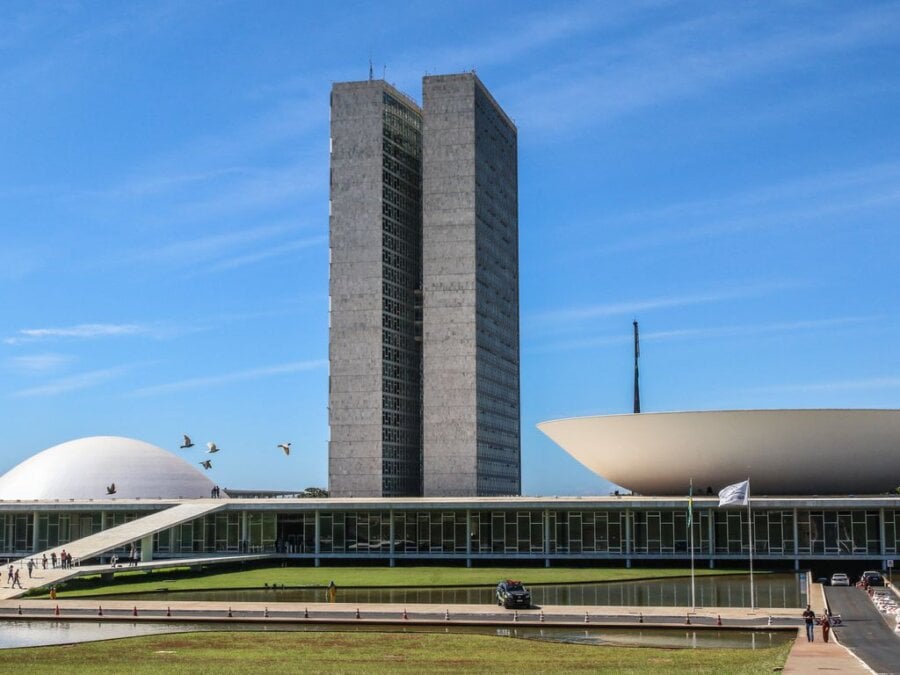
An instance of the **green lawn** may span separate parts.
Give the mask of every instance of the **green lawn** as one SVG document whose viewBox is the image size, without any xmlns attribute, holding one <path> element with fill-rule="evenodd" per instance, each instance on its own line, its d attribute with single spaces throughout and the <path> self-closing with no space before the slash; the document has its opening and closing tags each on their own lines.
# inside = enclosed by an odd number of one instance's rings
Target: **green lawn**
<svg viewBox="0 0 900 675">
<path fill-rule="evenodd" d="M 638 580 L 688 576 L 690 572 L 685 569 L 545 568 L 377 567 L 279 567 L 228 572 L 193 573 L 184 568 L 150 573 L 130 572 L 119 574 L 110 582 L 101 582 L 99 577 L 76 579 L 59 588 L 60 597 L 72 597 L 154 591 L 164 587 L 171 591 L 249 588 L 260 588 L 265 585 L 306 586 L 327 586 L 332 579 L 338 587 L 414 587 L 494 585 L 502 578 L 521 578 L 526 584 L 575 583 Z M 735 570 L 713 569 L 697 569 L 696 574 L 701 576 L 743 573 Z"/>
<path fill-rule="evenodd" d="M 441 673 L 445 672 L 538 673 L 594 672 L 637 673 L 728 673 L 733 674 L 771 672 L 784 666 L 791 645 L 759 650 L 739 649 L 665 649 L 605 647 L 553 643 L 475 635 L 378 633 L 261 633 L 216 632 L 163 635 L 62 646 L 0 650 L 0 669 L 4 672 L 57 673 L 250 673 L 332 672 L 351 673 Z"/>
</svg>

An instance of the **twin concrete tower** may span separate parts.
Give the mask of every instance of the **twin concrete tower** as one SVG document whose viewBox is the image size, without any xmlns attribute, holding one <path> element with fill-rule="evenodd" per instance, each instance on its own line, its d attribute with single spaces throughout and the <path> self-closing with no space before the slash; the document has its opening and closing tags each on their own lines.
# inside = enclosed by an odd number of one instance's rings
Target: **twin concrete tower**
<svg viewBox="0 0 900 675">
<path fill-rule="evenodd" d="M 469 496 L 518 495 L 521 490 L 520 438 L 517 129 L 474 73 L 424 77 L 422 107 L 381 79 L 334 84 L 331 94 L 330 262 L 329 488 L 333 497 Z"/>
</svg>

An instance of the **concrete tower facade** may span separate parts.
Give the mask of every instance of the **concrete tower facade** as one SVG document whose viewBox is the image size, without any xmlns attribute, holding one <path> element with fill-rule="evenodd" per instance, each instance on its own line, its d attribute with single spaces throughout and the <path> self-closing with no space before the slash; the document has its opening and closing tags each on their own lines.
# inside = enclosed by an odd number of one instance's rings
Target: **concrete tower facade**
<svg viewBox="0 0 900 675">
<path fill-rule="evenodd" d="M 520 460 L 517 162 L 517 129 L 474 73 L 423 78 L 423 148 L 423 459 L 425 496 L 519 495 L 521 489 Z"/>
<path fill-rule="evenodd" d="M 462 496 L 520 494 L 517 179 L 516 129 L 474 73 L 424 78 L 423 109 L 382 80 L 334 84 L 331 103 L 331 138 L 330 271 L 329 486 L 333 497 Z"/>
<path fill-rule="evenodd" d="M 421 344 L 420 340 L 421 272 L 421 118 L 420 107 L 383 81 L 371 81 L 334 84 L 331 96 L 329 420 L 329 486 L 333 496 L 386 497 L 421 494 Z"/>
</svg>

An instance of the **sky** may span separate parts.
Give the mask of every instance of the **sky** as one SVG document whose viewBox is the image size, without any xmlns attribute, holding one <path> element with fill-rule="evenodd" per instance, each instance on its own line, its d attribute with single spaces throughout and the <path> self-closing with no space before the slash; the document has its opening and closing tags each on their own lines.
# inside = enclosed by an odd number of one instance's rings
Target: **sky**
<svg viewBox="0 0 900 675">
<path fill-rule="evenodd" d="M 331 2 L 10 2 L 0 9 L 0 473 L 45 447 L 83 436 L 119 435 L 142 439 L 199 462 L 201 449 L 179 450 L 182 434 L 221 446 L 208 476 L 223 487 L 293 489 L 327 484 L 329 90 L 333 82 L 368 78 L 369 69 L 420 101 L 422 75 L 475 70 L 518 127 L 523 493 L 533 495 L 606 494 L 611 488 L 535 429 L 540 420 L 632 411 L 632 319 L 640 321 L 643 411 L 821 407 L 900 408 L 900 31 L 900 3 L 740 2 Z M 290 458 L 275 446 L 291 440 Z"/>
</svg>

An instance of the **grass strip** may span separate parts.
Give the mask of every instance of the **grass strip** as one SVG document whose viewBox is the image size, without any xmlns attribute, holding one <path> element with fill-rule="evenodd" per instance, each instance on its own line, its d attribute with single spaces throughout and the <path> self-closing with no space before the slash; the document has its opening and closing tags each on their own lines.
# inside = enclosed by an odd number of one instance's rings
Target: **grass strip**
<svg viewBox="0 0 900 675">
<path fill-rule="evenodd" d="M 577 673 L 581 672 L 650 673 L 667 672 L 736 674 L 770 672 L 783 669 L 791 644 L 762 649 L 666 649 L 575 645 L 474 635 L 373 633 L 260 633 L 215 632 L 150 636 L 64 646 L 0 650 L 0 670 L 7 672 L 48 673 L 127 673 L 274 673 L 297 672 L 338 673 Z"/>
</svg>

